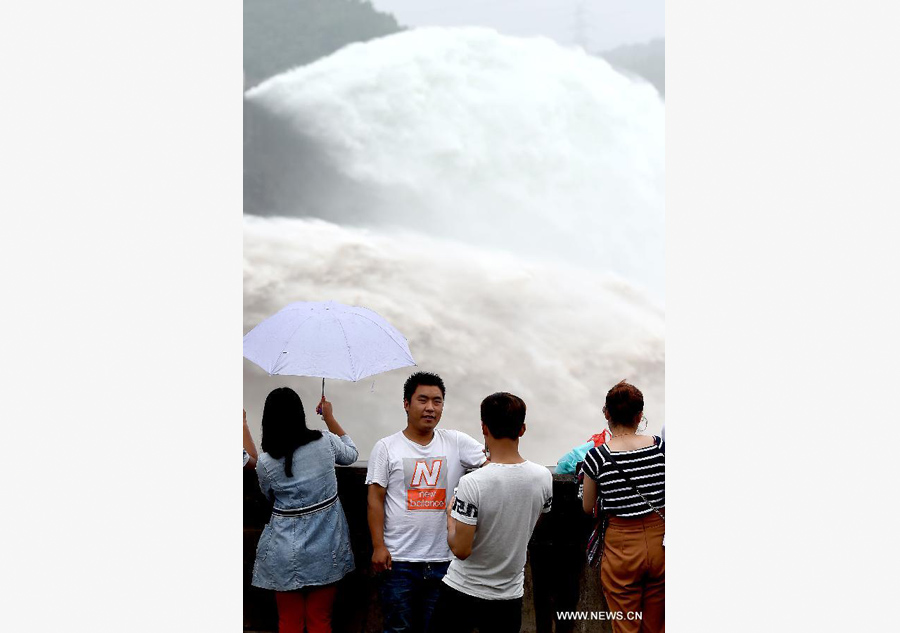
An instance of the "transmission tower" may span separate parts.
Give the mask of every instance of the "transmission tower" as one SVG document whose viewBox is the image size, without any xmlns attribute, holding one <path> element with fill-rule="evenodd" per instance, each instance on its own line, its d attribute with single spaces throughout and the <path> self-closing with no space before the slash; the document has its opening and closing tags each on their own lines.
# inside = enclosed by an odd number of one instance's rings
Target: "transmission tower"
<svg viewBox="0 0 900 633">
<path fill-rule="evenodd" d="M 588 17 L 584 0 L 578 0 L 575 6 L 574 21 L 574 43 L 587 51 L 589 48 L 588 34 L 589 30 Z"/>
</svg>

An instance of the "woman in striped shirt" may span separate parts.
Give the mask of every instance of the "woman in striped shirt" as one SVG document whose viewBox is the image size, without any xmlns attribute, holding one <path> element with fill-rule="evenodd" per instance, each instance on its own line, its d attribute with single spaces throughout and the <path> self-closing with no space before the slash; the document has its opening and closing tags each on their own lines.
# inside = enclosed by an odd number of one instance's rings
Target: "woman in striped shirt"
<svg viewBox="0 0 900 633">
<path fill-rule="evenodd" d="M 612 619 L 613 633 L 655 633 L 664 631 L 664 571 L 665 445 L 661 438 L 637 433 L 643 418 L 643 394 L 635 387 L 622 380 L 608 392 L 603 411 L 613 436 L 607 443 L 590 450 L 584 458 L 584 483 L 583 506 L 586 513 L 592 514 L 597 498 L 608 520 L 601 560 L 601 582 L 609 611 L 622 612 L 621 619 Z"/>
</svg>

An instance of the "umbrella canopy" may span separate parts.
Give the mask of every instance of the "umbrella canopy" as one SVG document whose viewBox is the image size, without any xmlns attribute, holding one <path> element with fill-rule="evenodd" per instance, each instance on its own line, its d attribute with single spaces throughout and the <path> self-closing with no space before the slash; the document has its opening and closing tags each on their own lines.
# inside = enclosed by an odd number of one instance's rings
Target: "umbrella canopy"
<svg viewBox="0 0 900 633">
<path fill-rule="evenodd" d="M 405 337 L 378 314 L 366 308 L 345 305 L 335 302 L 297 302 L 289 305 L 260 323 L 243 337 L 243 356 L 271 374 L 306 376 L 356 381 L 369 376 L 397 368 L 415 365 Z"/>
</svg>

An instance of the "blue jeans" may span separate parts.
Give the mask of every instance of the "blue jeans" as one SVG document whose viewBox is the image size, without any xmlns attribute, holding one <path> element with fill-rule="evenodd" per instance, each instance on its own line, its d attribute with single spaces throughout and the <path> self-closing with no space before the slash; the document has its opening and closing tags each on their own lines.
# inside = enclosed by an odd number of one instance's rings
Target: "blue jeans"
<svg viewBox="0 0 900 633">
<path fill-rule="evenodd" d="M 384 633 L 424 633 L 427 628 L 438 597 L 443 578 L 449 566 L 449 561 L 439 562 L 416 562 L 392 561 L 392 569 L 380 573 L 380 595 L 384 621 Z"/>
</svg>

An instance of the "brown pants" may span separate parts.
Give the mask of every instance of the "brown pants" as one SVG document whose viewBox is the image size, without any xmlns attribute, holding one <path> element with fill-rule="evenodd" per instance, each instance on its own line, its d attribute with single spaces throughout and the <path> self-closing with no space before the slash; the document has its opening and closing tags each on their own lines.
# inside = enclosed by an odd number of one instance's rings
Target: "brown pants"
<svg viewBox="0 0 900 633">
<path fill-rule="evenodd" d="M 611 623 L 614 633 L 664 633 L 665 581 L 665 554 L 662 542 L 665 531 L 664 521 L 654 512 L 643 517 L 629 518 L 610 517 L 605 537 L 605 546 L 601 562 L 601 582 L 610 612 L 622 612 L 621 619 L 613 619 Z M 637 619 L 636 613 L 640 613 L 642 617 Z"/>
</svg>

